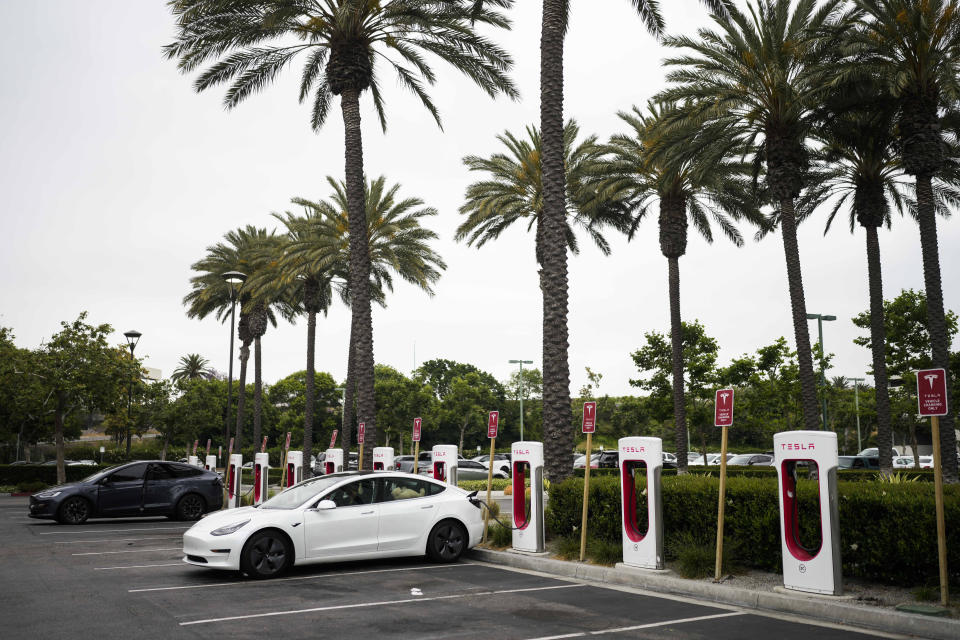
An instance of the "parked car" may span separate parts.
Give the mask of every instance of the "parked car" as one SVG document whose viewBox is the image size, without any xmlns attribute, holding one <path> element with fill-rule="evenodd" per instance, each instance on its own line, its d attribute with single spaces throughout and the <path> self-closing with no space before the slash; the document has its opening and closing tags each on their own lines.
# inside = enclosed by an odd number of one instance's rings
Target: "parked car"
<svg viewBox="0 0 960 640">
<path fill-rule="evenodd" d="M 98 472 L 80 481 L 37 492 L 30 497 L 29 518 L 55 519 L 64 524 L 81 524 L 89 518 L 167 515 L 180 520 L 196 520 L 209 511 L 220 509 L 222 505 L 223 483 L 217 474 L 192 465 L 159 461 L 138 461 L 109 468 Z"/>
<path fill-rule="evenodd" d="M 65 460 L 66 466 L 97 466 L 98 463 L 96 461 L 88 459 L 84 459 L 79 461 L 71 462 L 67 465 Z"/>
<path fill-rule="evenodd" d="M 41 466 L 54 466 L 57 464 L 57 460 L 55 458 L 41 463 Z M 63 462 L 66 467 L 78 461 L 65 459 Z"/>
<path fill-rule="evenodd" d="M 706 457 L 706 465 L 719 465 L 720 461 L 721 455 L 717 453 L 708 453 Z M 704 458 L 702 455 L 698 455 L 692 462 L 688 462 L 688 466 L 705 466 Z"/>
<path fill-rule="evenodd" d="M 255 578 L 272 578 L 295 565 L 338 561 L 426 555 L 434 561 L 453 562 L 481 540 L 483 524 L 479 503 L 466 491 L 421 477 L 393 472 L 349 472 L 315 477 L 295 485 L 263 503 L 259 508 L 247 507 L 212 514 L 194 525 L 183 536 L 184 562 L 206 568 L 241 571 Z M 229 549 L 229 552 L 216 552 L 211 549 Z"/>
<path fill-rule="evenodd" d="M 396 470 L 408 473 L 413 473 L 413 466 L 414 455 L 405 455 L 396 457 Z M 422 451 L 419 453 L 418 466 L 418 471 L 430 466 L 432 462 L 432 455 L 430 451 Z"/>
<path fill-rule="evenodd" d="M 903 470 L 915 469 L 914 456 L 898 456 L 893 459 L 893 465 L 894 469 Z M 932 456 L 920 456 L 919 461 L 921 469 L 933 469 L 933 460 Z"/>
<path fill-rule="evenodd" d="M 664 463 L 671 463 L 676 466 L 677 460 L 676 455 L 672 453 L 668 452 L 662 452 L 663 459 Z"/>
<path fill-rule="evenodd" d="M 574 461 L 573 468 L 576 469 L 581 469 L 585 468 L 586 461 L 585 463 L 586 455 L 581 455 Z M 599 453 L 593 453 L 591 455 L 591 459 L 590 466 L 592 470 L 598 468 Z"/>
<path fill-rule="evenodd" d="M 616 448 L 610 450 L 605 450 L 599 453 L 597 468 L 619 468 L 619 452 Z"/>
<path fill-rule="evenodd" d="M 766 454 L 738 454 L 727 460 L 727 466 L 768 466 L 773 464 L 773 456 Z"/>
<path fill-rule="evenodd" d="M 858 456 L 839 456 L 838 460 L 840 469 L 879 469 L 879 457 Z"/>
<path fill-rule="evenodd" d="M 489 472 L 489 468 L 478 462 L 470 460 L 458 460 L 457 480 L 487 480 Z M 433 470 L 430 464 L 420 465 L 418 470 L 418 474 L 433 478 Z M 495 469 L 493 477 L 498 478 L 508 478 L 508 474 Z"/>
</svg>

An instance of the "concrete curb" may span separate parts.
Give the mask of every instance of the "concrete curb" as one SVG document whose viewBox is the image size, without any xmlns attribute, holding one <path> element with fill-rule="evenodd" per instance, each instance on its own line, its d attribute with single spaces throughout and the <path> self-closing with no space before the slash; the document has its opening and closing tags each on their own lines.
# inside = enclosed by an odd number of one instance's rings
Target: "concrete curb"
<svg viewBox="0 0 960 640">
<path fill-rule="evenodd" d="M 536 571 L 563 577 L 627 586 L 747 608 L 792 614 L 800 617 L 861 628 L 941 640 L 955 640 L 960 637 L 960 620 L 913 615 L 874 607 L 860 606 L 844 602 L 829 602 L 820 597 L 757 591 L 629 569 L 600 566 L 475 548 L 469 552 L 471 558 L 489 563 Z"/>
</svg>

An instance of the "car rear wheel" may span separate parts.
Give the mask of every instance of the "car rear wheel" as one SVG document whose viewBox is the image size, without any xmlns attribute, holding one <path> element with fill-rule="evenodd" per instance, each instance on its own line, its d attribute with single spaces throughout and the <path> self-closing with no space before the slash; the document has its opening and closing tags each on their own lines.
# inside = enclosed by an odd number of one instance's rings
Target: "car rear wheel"
<svg viewBox="0 0 960 640">
<path fill-rule="evenodd" d="M 447 520 L 437 524 L 430 533 L 427 544 L 427 557 L 436 562 L 455 562 L 466 549 L 468 541 L 467 533 L 463 526 L 458 522 Z"/>
<path fill-rule="evenodd" d="M 57 518 L 60 523 L 78 525 L 86 521 L 91 516 L 91 508 L 89 502 L 83 498 L 75 496 L 67 499 L 61 506 L 58 511 Z"/>
<path fill-rule="evenodd" d="M 198 495 L 194 494 L 188 494 L 180 499 L 177 503 L 175 511 L 176 518 L 179 520 L 190 521 L 198 520 L 203 515 L 205 508 L 204 500 Z"/>
<path fill-rule="evenodd" d="M 289 542 L 285 536 L 276 531 L 266 530 L 253 535 L 245 545 L 241 554 L 241 571 L 256 579 L 262 579 L 274 577 L 280 574 L 293 563 L 293 551 Z"/>
</svg>

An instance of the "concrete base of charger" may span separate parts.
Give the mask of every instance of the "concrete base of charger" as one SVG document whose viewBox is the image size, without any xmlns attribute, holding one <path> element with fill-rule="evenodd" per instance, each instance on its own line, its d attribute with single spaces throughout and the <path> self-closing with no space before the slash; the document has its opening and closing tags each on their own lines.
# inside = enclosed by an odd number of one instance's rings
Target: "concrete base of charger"
<svg viewBox="0 0 960 640">
<path fill-rule="evenodd" d="M 665 575 L 672 575 L 673 572 L 668 569 L 660 569 L 640 567 L 629 565 L 621 562 L 615 564 L 614 568 L 618 570 L 629 572 L 636 572 L 640 574 Z"/>
</svg>

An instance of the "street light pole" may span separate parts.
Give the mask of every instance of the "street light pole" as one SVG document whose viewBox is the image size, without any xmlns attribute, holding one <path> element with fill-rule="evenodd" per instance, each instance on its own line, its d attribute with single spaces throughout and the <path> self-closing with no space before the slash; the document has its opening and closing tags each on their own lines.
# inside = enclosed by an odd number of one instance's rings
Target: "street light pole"
<svg viewBox="0 0 960 640">
<path fill-rule="evenodd" d="M 523 400 L 524 393 L 523 392 L 523 377 L 522 379 L 523 364 L 532 364 L 533 361 L 520 359 L 516 360 L 512 359 L 507 362 L 514 364 L 519 364 L 519 391 L 520 413 L 520 440 L 523 441 L 523 425 L 524 421 Z M 492 460 L 490 462 L 492 466 Z"/>
<path fill-rule="evenodd" d="M 825 372 L 825 350 L 823 338 L 823 321 L 835 321 L 837 316 L 822 314 L 814 314 L 808 313 L 806 316 L 808 320 L 812 319 L 816 319 L 818 323 L 819 343 L 821 352 L 820 357 L 820 370 L 822 394 L 822 423 L 821 430 L 827 430 L 827 398 Z"/>
<path fill-rule="evenodd" d="M 135 379 L 132 379 L 128 391 L 127 424 L 126 433 L 126 455 L 129 459 L 131 448 L 132 419 L 131 417 L 132 395 L 132 390 Z M 134 350 L 142 334 L 132 329 L 124 333 L 130 349 L 131 360 L 135 362 Z"/>
<path fill-rule="evenodd" d="M 224 430 L 224 442 L 229 441 L 230 425 L 231 421 L 230 418 L 232 406 L 233 356 L 234 351 L 235 317 L 235 310 L 237 295 L 236 287 L 245 281 L 246 275 L 237 271 L 230 271 L 225 273 L 221 277 L 230 287 L 231 312 L 230 319 L 231 324 L 230 337 L 228 375 L 228 394 Z"/>
<path fill-rule="evenodd" d="M 858 454 L 862 449 L 860 425 L 859 402 L 858 392 L 859 390 L 859 383 L 866 380 L 863 378 L 851 378 L 854 384 L 855 393 L 856 420 L 858 443 Z"/>
</svg>

